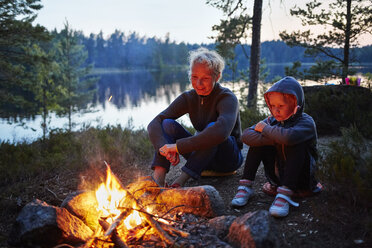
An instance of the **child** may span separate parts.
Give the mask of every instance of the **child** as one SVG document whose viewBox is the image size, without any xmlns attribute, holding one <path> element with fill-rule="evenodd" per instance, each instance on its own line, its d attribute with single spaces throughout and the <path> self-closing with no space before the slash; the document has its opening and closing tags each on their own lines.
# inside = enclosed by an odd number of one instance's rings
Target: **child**
<svg viewBox="0 0 372 248">
<path fill-rule="evenodd" d="M 265 174 L 270 184 L 266 184 L 277 191 L 276 197 L 269 210 L 271 215 L 277 217 L 283 217 L 288 215 L 289 211 L 289 205 L 298 206 L 299 204 L 291 200 L 291 196 L 300 191 L 309 191 L 316 192 L 320 191 L 314 178 L 315 160 L 317 156 L 316 146 L 317 138 L 316 126 L 311 116 L 303 112 L 304 108 L 304 93 L 300 84 L 292 77 L 285 77 L 273 85 L 264 95 L 266 103 L 270 110 L 272 116 L 243 131 L 242 141 L 250 147 L 247 156 L 243 176 L 239 183 L 238 191 L 231 203 L 234 206 L 244 206 L 253 194 L 252 186 L 259 164 L 263 161 Z"/>
</svg>

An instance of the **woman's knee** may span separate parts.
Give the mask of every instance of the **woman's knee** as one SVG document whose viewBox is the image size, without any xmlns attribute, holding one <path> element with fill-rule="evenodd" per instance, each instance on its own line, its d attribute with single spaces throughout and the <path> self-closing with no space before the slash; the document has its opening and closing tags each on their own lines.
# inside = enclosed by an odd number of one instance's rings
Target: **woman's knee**
<svg viewBox="0 0 372 248">
<path fill-rule="evenodd" d="M 175 120 L 171 119 L 164 119 L 162 122 L 162 127 L 164 132 L 169 135 L 170 134 L 176 133 L 175 132 L 175 128 L 176 124 L 178 124 Z"/>
</svg>

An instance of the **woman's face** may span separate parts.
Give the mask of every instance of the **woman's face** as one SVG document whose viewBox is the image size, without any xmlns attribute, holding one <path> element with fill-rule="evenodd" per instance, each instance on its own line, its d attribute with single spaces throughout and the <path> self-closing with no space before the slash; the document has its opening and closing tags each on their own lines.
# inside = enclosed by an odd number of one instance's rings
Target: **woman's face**
<svg viewBox="0 0 372 248">
<path fill-rule="evenodd" d="M 191 82 L 193 87 L 198 95 L 205 96 L 209 95 L 212 91 L 214 87 L 215 83 L 218 79 L 219 78 L 215 79 L 213 76 L 213 70 L 208 67 L 208 64 L 204 63 L 195 63 L 192 68 L 191 75 Z"/>
</svg>

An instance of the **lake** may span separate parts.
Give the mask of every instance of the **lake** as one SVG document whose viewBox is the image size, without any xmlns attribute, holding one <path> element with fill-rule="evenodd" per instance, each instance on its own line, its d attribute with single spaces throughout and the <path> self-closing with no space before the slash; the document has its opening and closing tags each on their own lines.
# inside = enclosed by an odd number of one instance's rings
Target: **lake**
<svg viewBox="0 0 372 248">
<path fill-rule="evenodd" d="M 100 79 L 97 85 L 97 93 L 91 104 L 91 111 L 87 113 L 82 112 L 73 114 L 72 120 L 76 123 L 74 130 L 78 130 L 85 125 L 92 126 L 101 126 L 121 124 L 123 126 L 130 126 L 136 129 L 142 128 L 146 128 L 148 124 L 157 114 L 163 110 L 182 92 L 188 89 L 191 89 L 186 70 L 180 70 L 178 71 L 154 72 L 149 71 L 119 72 L 112 73 L 108 72 L 100 74 Z M 4 119 L 0 119 L 0 141 L 8 141 L 12 143 L 24 141 L 30 142 L 42 136 L 42 130 L 40 125 L 42 120 L 39 115 L 34 119 L 26 120 L 27 129 L 16 123 L 9 123 Z M 49 126 L 51 129 L 62 128 L 67 128 L 68 124 L 67 118 L 58 117 L 51 113 L 49 119 Z M 290 66 L 287 64 L 268 64 L 268 68 L 270 72 L 267 80 L 271 80 L 276 76 L 284 76 L 284 66 Z M 372 72 L 372 65 L 367 65 L 356 69 L 361 73 Z M 189 119 L 185 116 L 180 120 L 186 124 L 190 124 Z M 233 85 L 222 83 L 224 86 L 236 89 L 239 85 Z"/>
</svg>

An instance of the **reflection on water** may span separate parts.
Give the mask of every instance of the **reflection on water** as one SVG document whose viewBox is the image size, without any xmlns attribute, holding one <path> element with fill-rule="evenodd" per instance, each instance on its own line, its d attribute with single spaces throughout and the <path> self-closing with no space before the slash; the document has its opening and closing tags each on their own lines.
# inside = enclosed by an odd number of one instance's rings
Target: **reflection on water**
<svg viewBox="0 0 372 248">
<path fill-rule="evenodd" d="M 85 113 L 75 113 L 72 119 L 77 124 L 75 129 L 81 128 L 84 124 L 92 126 L 96 126 L 115 125 L 120 124 L 124 126 L 130 122 L 130 125 L 136 128 L 145 128 L 150 121 L 159 113 L 163 110 L 182 92 L 188 89 L 189 85 L 186 70 L 181 71 L 156 72 L 144 71 L 121 73 L 105 73 L 100 75 L 100 80 L 97 86 L 97 94 L 91 104 L 91 112 Z M 17 124 L 10 124 L 4 119 L 0 120 L 0 133 L 1 141 L 6 141 L 15 142 L 24 140 L 30 141 L 42 136 L 42 131 L 40 127 L 41 119 L 39 115 L 34 119 L 26 120 L 27 130 Z M 49 118 L 49 126 L 51 129 L 60 128 L 66 128 L 68 122 L 67 118 L 61 118 L 52 113 Z M 181 120 L 188 123 L 186 117 Z M 108 101 L 111 95 L 112 99 Z"/>
<path fill-rule="evenodd" d="M 73 115 L 73 121 L 78 124 L 74 129 L 80 129 L 84 123 L 90 126 L 96 126 L 115 125 L 120 124 L 124 126 L 130 122 L 134 128 L 145 128 L 150 121 L 160 112 L 166 108 L 180 93 L 192 87 L 188 81 L 186 69 L 178 71 L 167 71 L 159 72 L 141 71 L 121 73 L 104 73 L 100 74 L 100 80 L 97 86 L 97 94 L 91 104 L 92 108 L 92 112 L 86 113 L 77 113 Z M 30 141 L 42 135 L 42 131 L 40 127 L 41 119 L 40 115 L 31 120 L 27 120 L 26 124 L 29 128 L 25 129 L 14 124 L 8 124 L 6 120 L 0 118 L 0 140 L 14 142 L 25 140 Z M 269 64 L 268 67 L 270 73 L 266 81 L 272 80 L 275 76 L 284 76 L 284 66 L 292 66 L 289 64 Z M 67 118 L 56 117 L 52 112 L 49 119 L 49 126 L 51 129 L 60 128 L 66 128 L 68 122 Z M 232 89 L 239 97 L 239 89 L 242 85 L 238 83 L 232 85 L 222 84 Z M 356 68 L 361 72 L 372 72 L 372 65 Z M 265 89 L 259 86 L 259 95 L 262 95 Z M 186 116 L 181 119 L 186 124 L 190 123 Z M 107 100 L 112 96 L 111 102 Z M 264 105 L 262 100 L 260 105 Z"/>
</svg>

